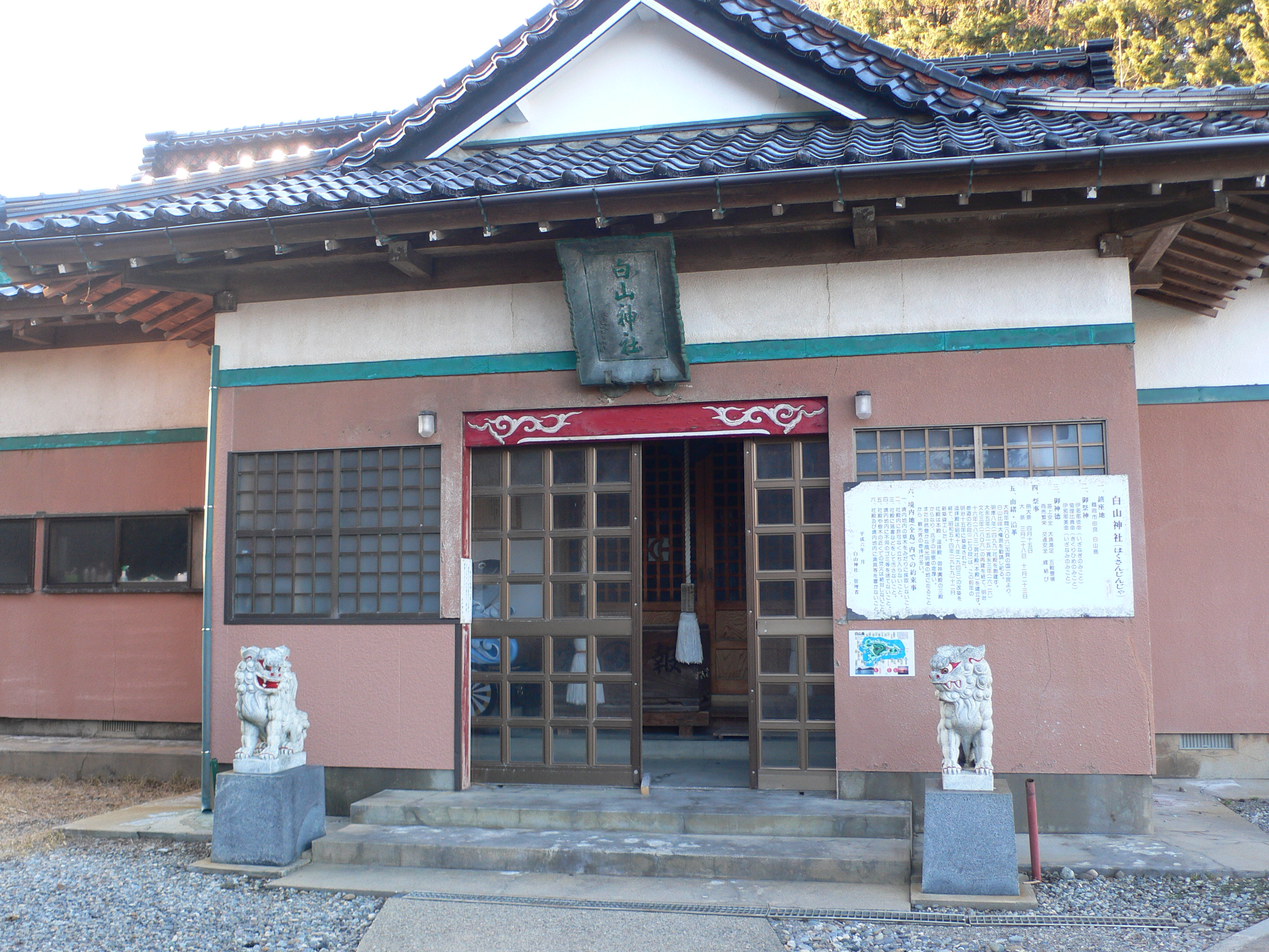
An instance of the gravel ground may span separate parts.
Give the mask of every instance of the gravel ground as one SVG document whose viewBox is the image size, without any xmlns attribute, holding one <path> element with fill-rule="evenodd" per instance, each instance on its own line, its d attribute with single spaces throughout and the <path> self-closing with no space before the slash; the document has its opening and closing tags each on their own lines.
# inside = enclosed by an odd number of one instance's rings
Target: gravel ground
<svg viewBox="0 0 1269 952">
<path fill-rule="evenodd" d="M 778 921 L 776 930 L 788 949 L 797 952 L 976 952 L 1201 952 L 1232 934 L 1269 917 L 1269 879 L 1210 876 L 1137 877 L 1130 875 L 1071 876 L 1051 876 L 1036 887 L 1039 906 L 1035 913 L 1081 916 L 1162 917 L 1175 921 L 1176 929 L 1146 929 L 1098 926 L 1022 927 L 1013 924 L 961 926 L 941 926 L 806 920 Z M 1231 808 L 1269 834 L 1269 799 L 1223 801 Z"/>
<path fill-rule="evenodd" d="M 63 846 L 0 860 L 0 949 L 16 952 L 64 952 L 77 949 L 116 952 L 215 952 L 222 950 L 353 952 L 383 903 L 379 898 L 267 888 L 258 880 L 190 871 L 189 864 L 208 855 L 208 844 L 152 840 L 72 841 Z M 971 926 L 796 920 L 774 922 L 781 941 L 793 952 L 1164 952 L 1201 952 L 1232 933 L 1269 917 L 1269 878 L 1088 876 L 1052 877 L 1037 887 L 1041 915 L 1163 917 L 1176 922 L 1176 929 L 1117 928 L 1088 925 L 1037 927 L 985 919 Z M 1269 833 L 1269 800 L 1230 801 L 1231 807 Z"/>
<path fill-rule="evenodd" d="M 59 848 L 0 862 L 0 949 L 25 952 L 190 952 L 314 950 L 353 952 L 382 904 L 379 898 L 267 888 L 258 880 L 190 871 L 188 865 L 209 855 L 209 845 L 149 840 L 73 841 Z"/>
<path fill-rule="evenodd" d="M 1115 952 L 1201 952 L 1232 933 L 1269 917 L 1269 878 L 1241 879 L 1226 877 L 1130 877 L 1047 881 L 1037 886 L 1038 914 L 1060 914 L 1077 916 L 1162 917 L 1176 921 L 1178 929 L 1147 929 L 1099 926 L 1023 927 L 1015 924 L 960 926 L 941 926 L 796 920 L 778 923 L 777 930 L 789 950 L 865 950 L 879 952 Z"/>
</svg>

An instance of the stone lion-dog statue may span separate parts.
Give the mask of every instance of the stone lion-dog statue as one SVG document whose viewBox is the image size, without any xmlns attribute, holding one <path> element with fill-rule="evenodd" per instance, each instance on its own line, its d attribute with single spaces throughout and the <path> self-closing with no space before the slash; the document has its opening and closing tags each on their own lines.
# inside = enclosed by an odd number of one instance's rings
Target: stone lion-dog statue
<svg viewBox="0 0 1269 952">
<path fill-rule="evenodd" d="M 242 647 L 241 660 L 235 671 L 236 709 L 241 722 L 241 745 L 235 755 L 235 770 L 255 768 L 257 772 L 281 768 L 280 759 L 295 767 L 304 762 L 303 749 L 309 725 L 308 715 L 296 707 L 298 683 L 290 663 L 288 646 L 258 647 Z"/>
<path fill-rule="evenodd" d="M 940 716 L 937 733 L 942 756 L 942 770 L 944 774 L 960 774 L 963 768 L 971 768 L 978 774 L 993 774 L 992 757 L 993 733 L 992 677 L 991 667 L 985 659 L 985 646 L 956 646 L 946 645 L 937 649 L 932 659 L 930 676 L 940 704 Z"/>
</svg>

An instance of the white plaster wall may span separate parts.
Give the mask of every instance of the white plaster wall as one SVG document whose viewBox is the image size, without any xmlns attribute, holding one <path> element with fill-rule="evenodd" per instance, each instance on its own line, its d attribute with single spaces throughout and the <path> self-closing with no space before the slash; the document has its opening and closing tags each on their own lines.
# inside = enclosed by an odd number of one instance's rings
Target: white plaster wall
<svg viewBox="0 0 1269 952">
<path fill-rule="evenodd" d="M 1136 325 L 1136 353 L 1137 385 L 1139 389 L 1269 384 L 1269 280 L 1258 280 L 1237 294 L 1234 300 L 1214 318 L 1195 314 L 1138 296 L 1132 298 Z"/>
<path fill-rule="evenodd" d="M 199 427 L 207 425 L 208 386 L 211 363 L 206 348 L 189 348 L 183 341 L 0 353 L 0 437 L 28 436 Z"/>
<path fill-rule="evenodd" d="M 621 129 L 756 116 L 821 111 L 825 108 L 791 91 L 719 51 L 657 14 L 642 18 L 632 13 L 518 103 L 527 122 L 509 122 L 499 117 L 469 137 L 481 141 Z"/>
<path fill-rule="evenodd" d="M 689 344 L 957 330 L 1123 323 L 1132 320 L 1126 259 L 1101 259 L 1090 251 L 839 264 L 681 274 L 680 284 L 686 339 Z M 241 305 L 237 312 L 218 315 L 217 337 L 223 369 L 438 357 L 566 351 L 573 349 L 567 306 L 560 282 L 403 293 Z"/>
</svg>

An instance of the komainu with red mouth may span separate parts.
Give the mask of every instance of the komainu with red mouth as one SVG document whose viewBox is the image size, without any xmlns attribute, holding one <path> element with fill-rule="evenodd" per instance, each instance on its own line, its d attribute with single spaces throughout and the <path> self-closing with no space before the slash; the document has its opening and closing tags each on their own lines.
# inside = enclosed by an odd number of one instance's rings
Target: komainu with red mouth
<svg viewBox="0 0 1269 952">
<path fill-rule="evenodd" d="M 940 703 L 940 718 L 938 726 L 938 739 L 942 755 L 942 770 L 944 774 L 960 774 L 963 768 L 971 768 L 978 774 L 992 774 L 993 711 L 992 702 L 992 675 L 990 666 L 985 659 L 985 646 L 945 646 L 939 648 L 932 658 L 930 676 Z"/>
<path fill-rule="evenodd" d="M 235 755 L 235 770 L 251 769 L 244 761 L 276 762 L 282 757 L 296 765 L 303 762 L 302 754 L 309 723 L 307 715 L 296 707 L 298 684 L 289 659 L 289 647 L 261 647 L 242 647 L 242 659 L 235 671 L 235 684 L 237 692 L 236 708 L 242 726 L 242 743 Z"/>
</svg>

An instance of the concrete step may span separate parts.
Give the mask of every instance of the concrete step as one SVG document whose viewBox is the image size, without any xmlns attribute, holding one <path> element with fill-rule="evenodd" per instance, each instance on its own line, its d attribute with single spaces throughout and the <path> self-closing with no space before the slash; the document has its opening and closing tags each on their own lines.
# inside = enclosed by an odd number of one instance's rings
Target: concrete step
<svg viewBox="0 0 1269 952">
<path fill-rule="evenodd" d="M 868 883 L 902 883 L 910 877 L 910 845 L 906 839 L 842 837 L 766 836 L 571 830 L 496 829 L 472 827 L 389 826 L 354 823 L 313 842 L 313 863 L 366 866 L 471 869 L 627 876 Z"/>
<path fill-rule="evenodd" d="M 468 827 L 534 830 L 621 831 L 662 834 L 727 835 L 807 837 L 910 838 L 910 805 L 905 801 L 851 801 L 779 791 L 759 791 L 735 789 L 656 788 L 646 797 L 636 789 L 523 785 L 481 786 L 461 792 L 387 790 L 351 805 L 351 820 L 358 824 L 394 826 Z"/>
<path fill-rule="evenodd" d="M 0 775 L 39 779 L 65 777 L 77 780 L 135 778 L 151 778 L 161 780 L 197 780 L 201 774 L 201 745 L 196 741 L 161 740 L 94 737 L 70 737 L 31 735 L 0 735 Z"/>
</svg>

